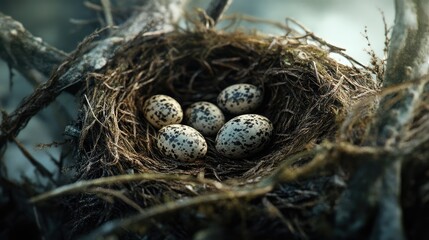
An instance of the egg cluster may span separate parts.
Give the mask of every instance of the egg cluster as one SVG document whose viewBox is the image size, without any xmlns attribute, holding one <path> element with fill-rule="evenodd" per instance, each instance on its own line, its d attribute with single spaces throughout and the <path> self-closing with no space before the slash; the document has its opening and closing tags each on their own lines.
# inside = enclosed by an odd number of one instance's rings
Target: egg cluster
<svg viewBox="0 0 429 240">
<path fill-rule="evenodd" d="M 203 158 L 207 152 L 207 144 L 205 137 L 216 136 L 215 141 L 215 147 L 217 151 L 224 156 L 231 158 L 238 158 L 247 157 L 263 149 L 269 143 L 273 130 L 273 126 L 270 120 L 263 116 L 256 114 L 252 114 L 261 104 L 263 100 L 263 93 L 262 89 L 250 84 L 234 84 L 221 91 L 217 98 L 217 105 L 209 102 L 204 101 L 196 102 L 188 106 L 184 113 L 178 101 L 166 95 L 154 95 L 144 101 L 143 108 L 143 115 L 150 124 L 159 130 L 156 139 L 156 144 L 159 151 L 166 156 L 182 161 L 191 161 Z M 230 115 L 235 116 L 225 123 L 225 117 L 224 112 Z M 181 123 L 184 117 L 184 124 Z"/>
</svg>

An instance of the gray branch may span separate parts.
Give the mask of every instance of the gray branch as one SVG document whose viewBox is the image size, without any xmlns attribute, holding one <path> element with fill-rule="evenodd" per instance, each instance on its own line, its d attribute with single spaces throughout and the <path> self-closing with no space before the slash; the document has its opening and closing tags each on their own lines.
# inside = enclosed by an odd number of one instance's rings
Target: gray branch
<svg viewBox="0 0 429 240">
<path fill-rule="evenodd" d="M 396 0 L 395 3 L 396 14 L 395 19 L 395 25 L 392 34 L 385 78 L 385 85 L 388 86 L 402 82 L 408 79 L 416 79 L 421 77 L 429 72 L 429 2 L 426 0 Z"/>
<path fill-rule="evenodd" d="M 214 26 L 222 15 L 228 8 L 229 6 L 232 2 L 232 0 L 212 0 L 206 10 L 207 15 L 213 20 L 213 26 Z"/>
<path fill-rule="evenodd" d="M 356 234 L 363 231 L 365 226 L 372 226 L 371 239 L 405 239 L 402 221 L 402 213 L 399 200 L 400 196 L 402 157 L 394 154 L 392 150 L 392 154 L 385 156 L 379 156 L 379 161 L 365 164 L 359 168 L 350 182 L 350 185 L 340 200 L 336 215 L 337 227 L 337 238 L 359 238 Z M 386 87 L 421 78 L 429 73 L 429 0 L 395 0 L 396 13 L 390 46 L 384 85 Z M 382 99 L 376 114 L 376 122 L 372 125 L 371 132 L 373 140 L 367 144 L 388 149 L 398 149 L 401 137 L 406 130 L 413 117 L 413 113 L 424 90 L 423 83 L 418 83 L 411 86 L 399 95 L 393 94 Z M 401 98 L 392 105 L 388 104 L 393 98 Z"/>
<path fill-rule="evenodd" d="M 66 58 L 67 54 L 53 47 L 42 41 L 43 40 L 34 36 L 24 28 L 22 24 L 0 12 L 0 57 L 4 59 L 9 65 L 11 67 L 16 69 L 28 78 L 34 78 L 35 72 L 36 71 L 40 74 L 42 74 L 46 77 L 50 75 L 52 70 L 62 62 Z"/>
<path fill-rule="evenodd" d="M 131 40 L 136 36 L 145 32 L 158 31 L 169 31 L 173 29 L 173 24 L 180 17 L 184 2 L 183 0 L 165 0 L 157 1 L 153 0 L 151 1 L 143 1 L 147 4 L 136 8 L 136 10 L 125 23 L 115 29 L 109 37 L 97 42 L 84 54 L 80 54 L 81 49 L 77 50 L 77 59 L 73 59 L 67 60 L 57 69 L 57 73 L 48 81 L 36 89 L 31 96 L 27 97 L 25 101 L 21 103 L 17 110 L 4 119 L 0 127 L 1 132 L 0 139 L 0 149 L 4 146 L 10 137 L 16 136 L 34 115 L 50 103 L 65 89 L 82 81 L 85 77 L 87 73 L 96 71 L 101 69 L 107 64 L 108 60 L 114 56 L 116 49 L 120 46 L 125 44 Z M 42 70 L 47 73 L 52 72 L 54 64 L 51 64 L 44 67 L 37 65 L 38 60 L 52 59 L 56 59 L 50 62 L 58 64 L 59 59 L 49 55 L 38 58 L 34 58 L 27 56 L 21 57 L 32 66 L 36 66 L 38 70 Z M 23 40 L 23 44 L 15 48 L 14 53 L 27 49 L 32 39 L 31 38 Z M 26 32 L 21 25 L 20 32 Z M 45 43 L 40 43 L 41 48 L 43 46 L 47 47 Z M 24 37 L 28 37 L 27 33 Z M 38 46 L 37 43 L 32 43 Z"/>
<path fill-rule="evenodd" d="M 385 86 L 387 87 L 407 81 L 421 78 L 425 75 L 429 73 L 429 2 L 426 0 L 396 0 L 395 3 L 396 14 L 389 53 L 385 78 Z M 372 239 L 405 239 L 402 221 L 402 214 L 400 202 L 401 175 L 402 161 L 401 156 L 390 156 L 389 161 L 385 165 L 385 169 L 384 173 L 381 177 L 382 184 L 380 189 L 382 198 L 379 203 L 379 210 L 374 231 L 372 235 Z M 378 121 L 375 125 L 374 131 L 377 137 L 375 145 L 380 146 L 384 146 L 388 148 L 398 148 L 399 142 L 414 116 L 413 113 L 420 99 L 424 89 L 424 83 L 418 83 L 408 88 L 399 100 L 389 109 L 384 108 L 395 96 L 386 97 L 381 103 L 377 116 Z"/>
</svg>

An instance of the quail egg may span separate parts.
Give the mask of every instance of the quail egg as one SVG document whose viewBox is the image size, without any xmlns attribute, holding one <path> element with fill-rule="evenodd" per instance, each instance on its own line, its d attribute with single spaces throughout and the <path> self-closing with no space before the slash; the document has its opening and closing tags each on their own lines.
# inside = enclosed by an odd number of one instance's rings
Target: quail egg
<svg viewBox="0 0 429 240">
<path fill-rule="evenodd" d="M 186 123 L 197 130 L 201 133 L 206 136 L 216 135 L 219 129 L 224 125 L 225 121 L 224 116 L 222 112 L 215 104 L 208 102 L 200 101 L 202 102 L 196 102 L 192 104 L 186 109 L 185 114 Z"/>
<path fill-rule="evenodd" d="M 179 103 L 173 98 L 166 95 L 155 95 L 148 98 L 145 102 L 143 106 L 143 112 L 144 116 L 149 123 L 158 129 L 171 124 L 180 123 L 183 118 L 183 112 L 181 107 Z"/>
<path fill-rule="evenodd" d="M 216 138 L 215 143 L 216 150 L 221 154 L 227 157 L 234 158 L 238 158 L 247 157 L 263 149 L 270 140 L 273 130 L 273 126 L 270 120 L 263 116 L 256 114 L 245 114 L 233 118 L 227 122 L 225 124 L 219 131 Z"/>
<path fill-rule="evenodd" d="M 250 113 L 258 108 L 261 104 L 263 100 L 263 94 L 261 89 L 254 85 L 250 84 L 234 84 L 222 90 L 218 96 L 217 101 L 219 107 L 223 110 L 229 113 L 237 115 L 240 114 Z"/>
<path fill-rule="evenodd" d="M 191 127 L 185 125 L 179 124 L 174 124 L 163 127 L 159 130 L 157 138 L 157 146 L 159 151 L 166 156 L 171 157 L 177 160 L 184 161 L 192 161 L 196 159 L 204 157 L 207 151 L 207 145 L 206 141 L 202 135 L 198 131 Z"/>
</svg>

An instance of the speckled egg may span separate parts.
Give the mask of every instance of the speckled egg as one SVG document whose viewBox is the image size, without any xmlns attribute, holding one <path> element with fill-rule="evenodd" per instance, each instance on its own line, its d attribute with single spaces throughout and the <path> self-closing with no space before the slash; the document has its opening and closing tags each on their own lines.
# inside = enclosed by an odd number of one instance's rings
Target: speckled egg
<svg viewBox="0 0 429 240">
<path fill-rule="evenodd" d="M 192 161 L 196 159 L 204 157 L 207 151 L 207 145 L 206 141 L 202 135 L 198 131 L 191 127 L 185 125 L 179 124 L 173 124 L 164 127 L 159 130 L 157 138 L 157 146 L 160 152 L 161 152 L 166 156 L 171 157 L 177 160 L 184 161 Z"/>
<path fill-rule="evenodd" d="M 158 129 L 171 124 L 180 123 L 183 118 L 183 111 L 179 103 L 173 98 L 166 95 L 156 95 L 149 97 L 145 102 L 143 106 L 143 112 L 144 116 L 149 123 Z"/>
<path fill-rule="evenodd" d="M 216 135 L 219 129 L 223 126 L 225 122 L 225 118 L 222 112 L 216 105 L 209 102 L 202 101 L 200 102 L 196 102 L 192 104 L 186 109 L 185 114 L 185 118 L 187 125 L 188 125 L 194 128 L 204 135 L 207 136 Z"/>
<path fill-rule="evenodd" d="M 273 130 L 273 126 L 270 120 L 263 116 L 256 114 L 245 114 L 233 118 L 227 122 L 225 124 L 219 131 L 216 138 L 215 143 L 216 150 L 221 154 L 227 157 L 234 158 L 238 158 L 247 157 L 263 149 L 270 140 Z"/>
<path fill-rule="evenodd" d="M 223 110 L 229 113 L 237 115 L 239 114 L 250 113 L 258 108 L 261 104 L 263 100 L 263 94 L 262 89 L 254 85 L 250 84 L 234 84 L 222 90 L 218 96 L 217 101 L 219 107 Z"/>
</svg>

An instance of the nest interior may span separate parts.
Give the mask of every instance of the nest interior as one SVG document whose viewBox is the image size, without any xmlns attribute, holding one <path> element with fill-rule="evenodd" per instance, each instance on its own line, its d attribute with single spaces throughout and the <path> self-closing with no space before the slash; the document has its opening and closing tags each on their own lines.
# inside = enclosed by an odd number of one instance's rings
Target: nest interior
<svg viewBox="0 0 429 240">
<path fill-rule="evenodd" d="M 367 71 L 343 65 L 329 57 L 329 52 L 316 45 L 285 37 L 271 37 L 254 33 L 234 32 L 196 29 L 192 30 L 179 30 L 164 34 L 140 36 L 121 48 L 116 55 L 101 72 L 88 74 L 86 87 L 82 95 L 82 106 L 78 124 L 81 131 L 78 150 L 78 179 L 89 179 L 131 173 L 163 173 L 201 176 L 234 185 L 241 185 L 259 181 L 262 177 L 270 174 L 289 155 L 312 147 L 325 139 L 332 139 L 337 131 L 338 123 L 342 122 L 355 101 L 376 90 L 376 85 Z M 200 101 L 216 102 L 216 97 L 223 88 L 236 83 L 250 83 L 264 88 L 264 104 L 255 112 L 267 117 L 272 121 L 275 130 L 270 145 L 261 152 L 245 159 L 228 159 L 216 152 L 214 146 L 214 138 L 207 138 L 208 152 L 205 158 L 192 162 L 180 162 L 163 156 L 155 147 L 156 130 L 144 118 L 141 111 L 144 100 L 155 94 L 165 94 L 177 99 L 184 109 L 193 102 Z M 129 197 L 143 208 L 195 194 L 179 181 L 142 181 L 127 187 L 121 185 L 116 187 L 127 189 Z M 126 215 L 119 205 L 115 207 L 103 200 L 85 195 L 80 197 L 79 203 L 86 202 L 86 207 L 76 207 L 76 214 L 72 220 L 74 227 L 88 230 L 106 220 Z M 205 185 L 195 192 L 202 195 L 213 190 Z"/>
</svg>

